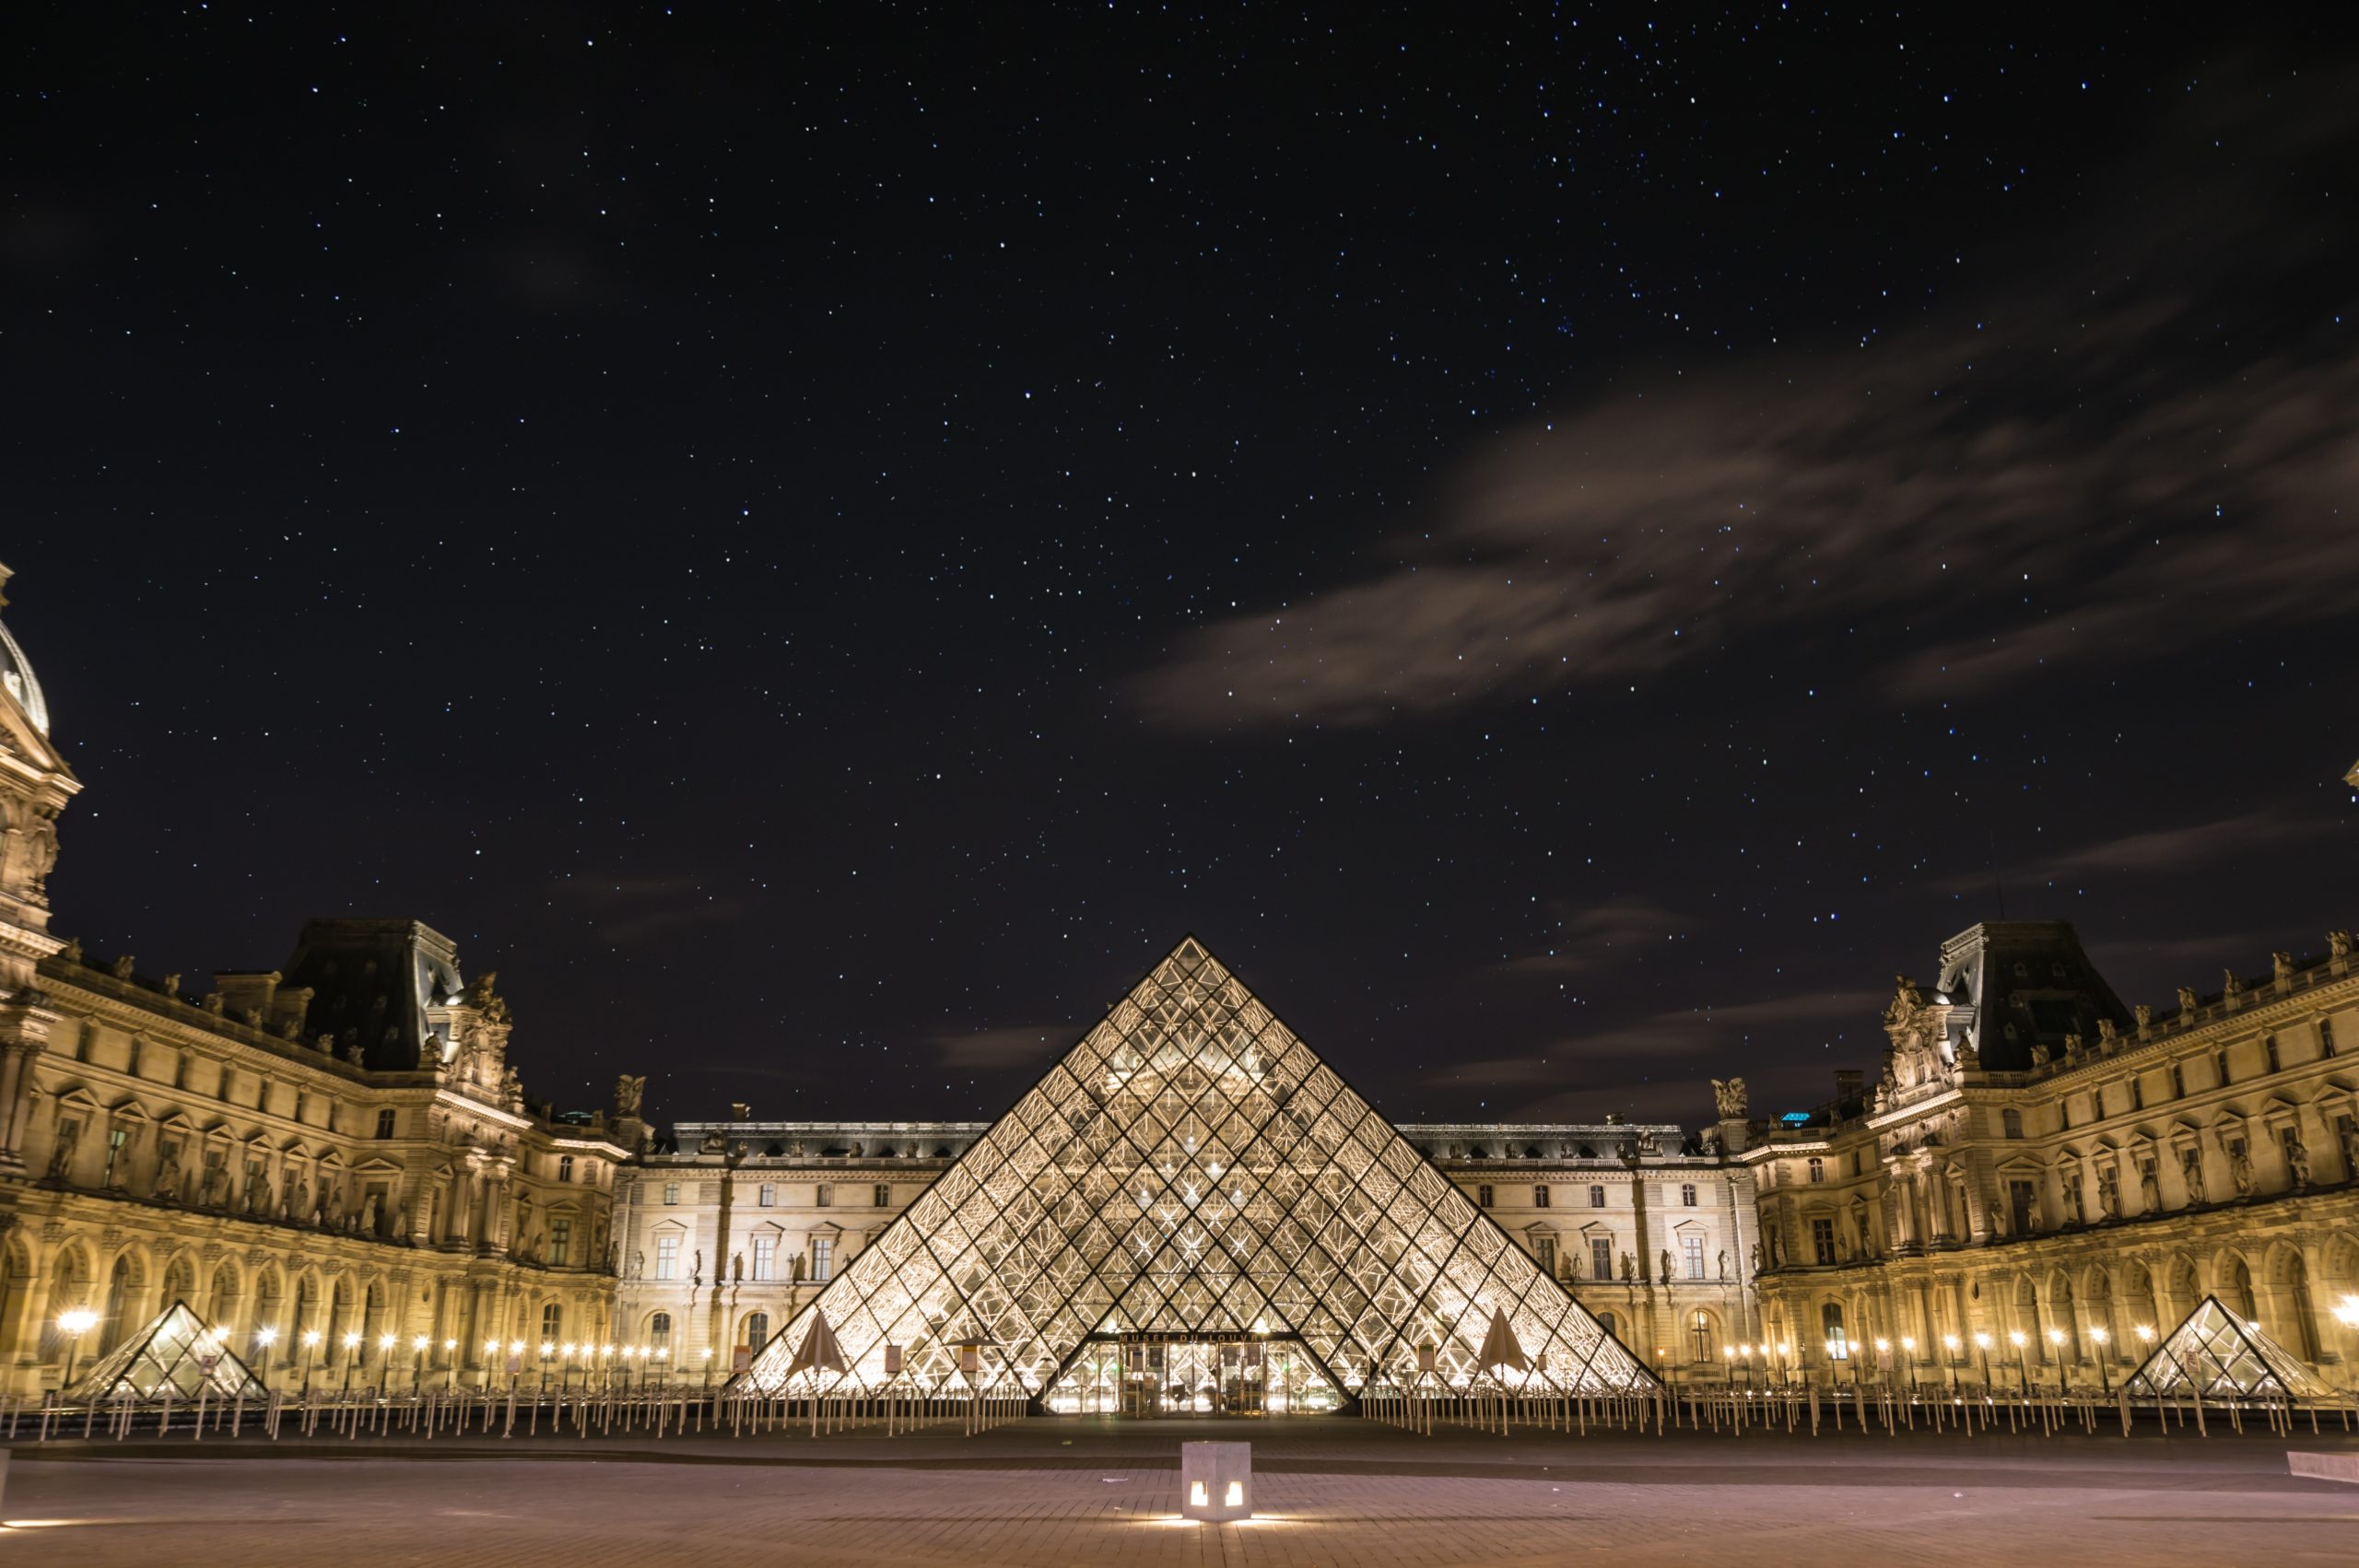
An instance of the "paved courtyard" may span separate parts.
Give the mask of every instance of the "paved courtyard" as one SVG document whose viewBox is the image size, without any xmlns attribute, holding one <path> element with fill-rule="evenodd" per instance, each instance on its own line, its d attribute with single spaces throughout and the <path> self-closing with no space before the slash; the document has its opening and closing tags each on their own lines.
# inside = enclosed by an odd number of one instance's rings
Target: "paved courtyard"
<svg viewBox="0 0 2359 1568">
<path fill-rule="evenodd" d="M 1926 1564 L 2061 1560 L 2081 1563 L 2350 1563 L 2359 1537 L 2359 1489 L 2288 1477 L 2283 1440 L 1808 1436 L 1408 1435 L 1375 1423 L 1337 1420 L 1244 1426 L 1027 1421 L 969 1440 L 948 1434 L 679 1439 L 322 1439 L 311 1443 L 18 1445 L 6 1490 L 0 1550 L 18 1561 L 103 1563 L 639 1564 L 697 1556 L 795 1563 L 1535 1564 L 1587 1560 L 1670 1564 L 1733 1550 L 1772 1560 Z M 1197 1435 L 1253 1441 L 1261 1520 L 1221 1527 L 1177 1524 L 1177 1443 Z M 2292 1445 L 2351 1449 L 2359 1440 L 2337 1434 Z"/>
</svg>

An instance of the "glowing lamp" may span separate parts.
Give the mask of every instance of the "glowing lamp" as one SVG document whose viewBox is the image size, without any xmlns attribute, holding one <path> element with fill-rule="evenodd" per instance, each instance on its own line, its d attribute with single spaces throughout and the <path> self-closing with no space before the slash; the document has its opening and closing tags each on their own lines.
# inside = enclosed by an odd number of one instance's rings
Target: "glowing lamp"
<svg viewBox="0 0 2359 1568">
<path fill-rule="evenodd" d="M 1250 1443 L 1190 1442 L 1181 1444 L 1181 1517 L 1206 1522 L 1225 1522 L 1252 1517 Z"/>
<path fill-rule="evenodd" d="M 87 1332 L 99 1322 L 99 1315 L 89 1308 L 74 1308 L 61 1313 L 58 1319 L 59 1327 L 67 1334 L 77 1337 Z"/>
</svg>

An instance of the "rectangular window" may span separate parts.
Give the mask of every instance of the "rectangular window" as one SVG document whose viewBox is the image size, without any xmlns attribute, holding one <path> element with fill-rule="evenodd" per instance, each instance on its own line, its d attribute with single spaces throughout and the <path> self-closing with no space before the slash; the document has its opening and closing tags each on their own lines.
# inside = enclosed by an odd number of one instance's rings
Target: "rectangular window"
<svg viewBox="0 0 2359 1568">
<path fill-rule="evenodd" d="M 1606 1205 L 1606 1188 L 1601 1185 L 1593 1185 L 1589 1189 L 1590 1206 L 1594 1209 L 1603 1209 Z"/>
<path fill-rule="evenodd" d="M 660 1281 L 668 1281 L 677 1277 L 679 1236 L 667 1235 L 657 1238 L 654 1278 Z"/>
<path fill-rule="evenodd" d="M 1817 1157 L 1811 1157 L 1807 1163 L 1807 1180 L 1813 1184 L 1824 1183 L 1825 1176 L 1824 1159 Z"/>
<path fill-rule="evenodd" d="M 1815 1218 L 1811 1221 L 1811 1230 L 1815 1261 L 1822 1266 L 1834 1264 L 1837 1260 L 1834 1223 L 1831 1218 Z"/>
<path fill-rule="evenodd" d="M 1614 1269 L 1613 1245 L 1609 1237 L 1594 1237 L 1590 1242 L 1592 1278 L 1601 1281 L 1609 1281 L 1614 1278 Z"/>
<path fill-rule="evenodd" d="M 2174 1062 L 2170 1068 L 2170 1078 L 2173 1098 L 2184 1098 L 2187 1093 L 2183 1067 Z"/>
<path fill-rule="evenodd" d="M 1700 1281 L 1706 1278 L 1705 1268 L 1704 1240 L 1701 1236 L 1684 1235 L 1681 1237 L 1682 1254 L 1685 1278 L 1692 1281 Z"/>
<path fill-rule="evenodd" d="M 679 1202 L 680 1184 L 676 1182 L 668 1182 L 663 1185 L 662 1202 L 667 1206 L 676 1206 Z"/>
<path fill-rule="evenodd" d="M 824 1207 L 832 1206 L 832 1186 L 828 1184 L 821 1184 L 816 1187 L 816 1206 Z"/>
<path fill-rule="evenodd" d="M 1681 1184 L 1681 1201 L 1683 1206 L 1691 1208 L 1698 1206 L 1698 1189 L 1695 1184 Z"/>
<path fill-rule="evenodd" d="M 879 1184 L 872 1188 L 872 1202 L 874 1207 L 886 1208 L 891 1206 L 891 1188 L 887 1185 Z"/>
<path fill-rule="evenodd" d="M 2015 1234 L 2025 1235 L 2034 1229 L 2036 1213 L 2036 1193 L 2033 1183 L 2023 1180 L 2010 1180 L 2007 1185 Z"/>
<path fill-rule="evenodd" d="M 572 1227 L 571 1219 L 560 1218 L 551 1221 L 549 1239 L 549 1261 L 552 1266 L 561 1267 L 569 1265 Z"/>
<path fill-rule="evenodd" d="M 574 1176 L 574 1157 L 570 1155 L 563 1155 L 557 1160 L 557 1179 L 559 1183 L 571 1183 Z"/>
<path fill-rule="evenodd" d="M 128 1141 L 127 1129 L 114 1128 L 109 1131 L 105 1166 L 100 1186 L 110 1188 L 114 1186 L 123 1152 Z"/>
<path fill-rule="evenodd" d="M 1533 1190 L 1533 1203 L 1536 1208 L 1546 1208 L 1550 1206 L 1550 1188 L 1543 1186 L 1536 1186 Z"/>
<path fill-rule="evenodd" d="M 2022 1139 L 2025 1135 L 2023 1117 L 2019 1110 L 2010 1108 L 2001 1110 L 2001 1136 L 2008 1139 Z"/>
<path fill-rule="evenodd" d="M 2144 1110 L 2144 1103 L 2142 1086 L 2142 1075 L 2133 1077 L 2130 1081 L 2130 1107 L 2133 1112 Z"/>
<path fill-rule="evenodd" d="M 2271 1035 L 2263 1039 L 2264 1071 L 2270 1075 L 2280 1071 L 2280 1055 L 2277 1036 Z"/>
<path fill-rule="evenodd" d="M 777 1197 L 776 1184 L 765 1183 L 758 1186 L 757 1192 L 757 1206 L 763 1208 L 771 1208 L 776 1206 Z"/>
<path fill-rule="evenodd" d="M 1540 1235 L 1533 1240 L 1533 1252 L 1535 1260 L 1542 1272 L 1553 1278 L 1555 1272 L 1555 1244 L 1553 1238 Z"/>
<path fill-rule="evenodd" d="M 2317 1025 L 2322 1058 L 2332 1059 L 2337 1053 L 2333 1026 L 2330 1020 L 2321 1019 Z"/>
<path fill-rule="evenodd" d="M 776 1237 L 764 1235 L 755 1237 L 753 1243 L 753 1279 L 757 1281 L 769 1281 L 775 1278 Z"/>
<path fill-rule="evenodd" d="M 1493 1207 L 1494 1198 L 1494 1188 L 1488 1185 L 1480 1185 L 1477 1188 L 1478 1206 L 1486 1209 Z"/>
<path fill-rule="evenodd" d="M 2215 1075 L 2217 1083 L 2221 1086 L 2227 1086 L 2232 1082 L 2227 1054 L 2224 1048 L 2215 1056 Z"/>
<path fill-rule="evenodd" d="M 826 1282 L 829 1278 L 832 1246 L 831 1238 L 817 1235 L 811 1240 L 812 1277 L 815 1282 Z"/>
<path fill-rule="evenodd" d="M 394 1137 L 397 1125 L 397 1111 L 388 1108 L 379 1110 L 376 1122 L 375 1139 L 389 1140 Z"/>
</svg>

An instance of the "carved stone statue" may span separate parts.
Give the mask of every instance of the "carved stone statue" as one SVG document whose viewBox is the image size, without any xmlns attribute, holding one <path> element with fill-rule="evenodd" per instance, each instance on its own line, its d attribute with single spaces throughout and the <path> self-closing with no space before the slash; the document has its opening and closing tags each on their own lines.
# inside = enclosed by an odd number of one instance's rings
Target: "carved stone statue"
<svg viewBox="0 0 2359 1568">
<path fill-rule="evenodd" d="M 159 1171 L 154 1196 L 160 1199 L 178 1202 L 182 1195 L 182 1171 L 180 1142 L 172 1141 L 164 1144 L 161 1152 Z"/>
<path fill-rule="evenodd" d="M 2110 1018 L 2099 1018 L 2097 1025 L 2100 1048 L 2108 1052 L 2119 1043 L 2120 1036 L 2118 1024 Z"/>
<path fill-rule="evenodd" d="M 2272 954 L 2272 977 L 2279 982 L 2290 982 L 2295 972 L 2295 964 L 2291 953 L 2280 951 Z"/>
<path fill-rule="evenodd" d="M 614 1093 L 616 1111 L 619 1117 L 635 1117 L 640 1115 L 646 1082 L 645 1076 L 624 1075 L 617 1078 Z"/>
<path fill-rule="evenodd" d="M 643 1272 L 645 1257 L 643 1250 L 634 1250 L 628 1277 L 635 1280 L 640 1278 Z"/>
<path fill-rule="evenodd" d="M 692 1256 L 690 1274 L 690 1282 L 692 1287 L 700 1284 L 702 1255 L 700 1248 L 695 1250 Z"/>
<path fill-rule="evenodd" d="M 112 963 L 110 970 L 116 979 L 130 980 L 134 976 L 135 961 L 134 955 L 126 954 L 117 956 Z"/>
<path fill-rule="evenodd" d="M 1749 1108 L 1749 1094 L 1745 1082 L 1741 1076 L 1726 1081 L 1711 1080 L 1719 1120 L 1741 1120 L 1746 1117 Z"/>
<path fill-rule="evenodd" d="M 344 1057 L 349 1064 L 357 1068 L 365 1066 L 365 1047 L 356 1039 L 345 1048 Z"/>
<path fill-rule="evenodd" d="M 2145 1035 L 2151 1027 L 2154 1011 L 2150 1004 L 2140 1003 L 2135 1006 L 2133 1012 L 2137 1026 L 2142 1036 Z"/>
<path fill-rule="evenodd" d="M 2030 1061 L 2034 1070 L 2041 1070 L 2048 1066 L 2051 1059 L 2051 1049 L 2043 1042 L 2035 1042 L 2030 1048 Z M 2078 1037 L 2073 1036 L 2072 1039 L 2076 1042 Z"/>
<path fill-rule="evenodd" d="M 360 1228 L 364 1234 L 376 1235 L 379 1225 L 381 1199 L 373 1192 L 365 1196 L 360 1213 Z"/>
<path fill-rule="evenodd" d="M 1634 1257 L 1625 1249 L 1621 1255 L 1620 1270 L 1623 1281 L 1626 1282 L 1636 1280 L 1636 1266 Z"/>
<path fill-rule="evenodd" d="M 2311 1180 L 2311 1163 L 2306 1145 L 2297 1138 L 2287 1141 L 2285 1153 L 2293 1185 L 2296 1190 L 2306 1188 Z"/>
<path fill-rule="evenodd" d="M 2204 1171 L 2200 1153 L 2190 1153 L 2183 1160 L 2183 1172 L 2190 1203 L 2200 1204 L 2207 1201 Z"/>
<path fill-rule="evenodd" d="M 2179 1011 L 2184 1015 L 2192 1013 L 2199 1004 L 2195 991 L 2189 987 L 2182 986 L 2176 989 Z"/>
<path fill-rule="evenodd" d="M 1750 1258 L 1753 1272 L 1757 1275 L 1763 1270 L 1763 1250 L 1761 1243 L 1757 1241 L 1751 1245 Z"/>
<path fill-rule="evenodd" d="M 323 1223 L 330 1229 L 337 1228 L 344 1216 L 344 1198 L 341 1182 L 323 1182 L 325 1190 L 322 1211 Z"/>
<path fill-rule="evenodd" d="M 65 1124 L 59 1135 L 47 1169 L 47 1178 L 53 1183 L 63 1184 L 69 1176 L 83 1130 L 83 1123 L 77 1119 Z"/>
<path fill-rule="evenodd" d="M 2230 1000 L 2236 999 L 2243 994 L 2245 988 L 2240 977 L 2232 969 L 2224 969 L 2224 979 L 2223 989 L 2224 999 Z"/>
<path fill-rule="evenodd" d="M 2347 962 L 2354 955 L 2354 934 L 2348 930 L 2333 930 L 2327 933 L 2330 959 Z"/>
<path fill-rule="evenodd" d="M 2238 1144 L 2231 1153 L 2230 1174 L 2236 1195 L 2240 1198 L 2250 1197 L 2254 1189 L 2255 1182 L 2253 1163 L 2245 1148 Z"/>
<path fill-rule="evenodd" d="M 1729 1255 L 1725 1249 L 1720 1249 L 1717 1255 L 1717 1268 L 1719 1280 L 1725 1282 L 1729 1277 Z"/>
<path fill-rule="evenodd" d="M 496 1024 L 507 1024 L 510 1021 L 509 1004 L 496 991 L 497 970 L 486 970 L 479 974 L 470 989 L 467 1002 L 481 1014 L 486 1022 Z"/>
<path fill-rule="evenodd" d="M 733 1254 L 732 1262 L 732 1281 L 742 1283 L 745 1276 L 744 1257 L 742 1250 Z"/>
<path fill-rule="evenodd" d="M 2118 1171 L 2108 1166 L 2099 1171 L 2099 1201 L 2102 1213 L 2107 1219 L 2118 1219 L 2120 1214 L 2120 1198 Z"/>
<path fill-rule="evenodd" d="M 2161 1205 L 2161 1197 L 2158 1178 L 2153 1166 L 2149 1164 L 2142 1170 L 2141 1184 L 2142 1212 L 2150 1213 L 2159 1211 Z"/>
<path fill-rule="evenodd" d="M 1665 1283 L 1670 1282 L 1673 1276 L 1673 1270 L 1672 1255 L 1666 1247 L 1660 1253 L 1661 1281 Z"/>
</svg>

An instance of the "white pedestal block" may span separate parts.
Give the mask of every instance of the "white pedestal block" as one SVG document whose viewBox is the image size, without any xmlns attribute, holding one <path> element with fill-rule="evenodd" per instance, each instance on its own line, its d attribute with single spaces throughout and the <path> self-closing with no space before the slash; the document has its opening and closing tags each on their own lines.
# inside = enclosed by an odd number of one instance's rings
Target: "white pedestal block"
<svg viewBox="0 0 2359 1568">
<path fill-rule="evenodd" d="M 1252 1485 L 1250 1444 L 1242 1442 L 1190 1442 L 1181 1444 L 1181 1516 L 1190 1519 L 1221 1523 L 1252 1516 Z"/>
</svg>

